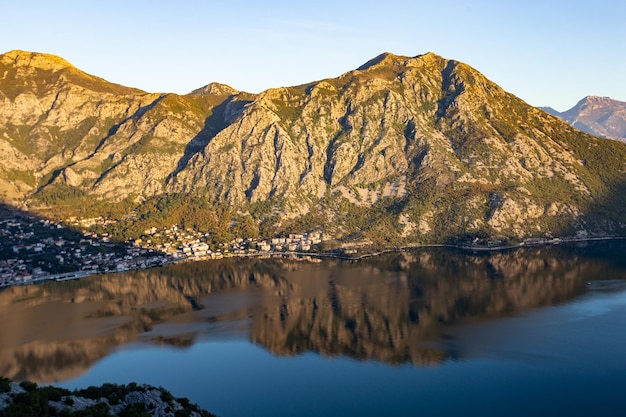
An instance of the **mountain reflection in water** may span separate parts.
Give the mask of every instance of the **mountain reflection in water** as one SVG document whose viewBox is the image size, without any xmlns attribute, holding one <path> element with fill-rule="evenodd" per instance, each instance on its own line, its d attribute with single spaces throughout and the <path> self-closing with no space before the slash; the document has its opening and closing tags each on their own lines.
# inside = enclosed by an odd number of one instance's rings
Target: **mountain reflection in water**
<svg viewBox="0 0 626 417">
<path fill-rule="evenodd" d="M 432 365 L 462 356 L 456 349 L 446 347 L 446 334 L 451 325 L 506 316 L 520 310 L 562 303 L 599 286 L 593 281 L 620 280 L 626 278 L 625 242 L 612 242 L 583 245 L 530 248 L 490 253 L 472 253 L 441 249 L 426 249 L 385 255 L 356 262 L 329 260 L 318 262 L 277 259 L 231 259 L 180 264 L 158 269 L 91 277 L 82 280 L 6 289 L 0 293 L 0 375 L 11 378 L 48 382 L 64 380 L 77 376 L 122 345 L 133 342 L 166 344 L 186 348 L 199 339 L 246 338 L 278 355 L 293 355 L 308 351 L 330 356 L 344 355 L 361 360 L 374 360 L 394 364 Z"/>
</svg>

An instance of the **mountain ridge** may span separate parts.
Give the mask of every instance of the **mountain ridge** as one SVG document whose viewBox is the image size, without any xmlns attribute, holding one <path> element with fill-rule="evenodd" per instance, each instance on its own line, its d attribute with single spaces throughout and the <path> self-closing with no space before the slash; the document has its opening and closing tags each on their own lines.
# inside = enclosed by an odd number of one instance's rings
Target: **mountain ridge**
<svg viewBox="0 0 626 417">
<path fill-rule="evenodd" d="M 623 234 L 626 222 L 620 208 L 625 203 L 619 192 L 626 181 L 626 146 L 586 135 L 510 94 L 466 64 L 430 53 L 409 57 L 385 53 L 340 76 L 297 86 L 269 89 L 257 94 L 245 93 L 215 82 L 186 94 L 149 93 L 115 85 L 81 72 L 66 77 L 44 73 L 17 74 L 4 54 L 1 59 L 5 75 L 0 81 L 0 147 L 8 157 L 0 158 L 0 191 L 6 199 L 68 215 L 82 209 L 90 214 L 118 212 L 119 234 L 126 236 L 138 233 L 132 230 L 156 222 L 183 221 L 191 206 L 174 210 L 168 206 L 180 196 L 201 202 L 198 216 L 209 219 L 215 233 L 216 224 L 247 224 L 267 236 L 290 231 L 320 228 L 336 238 L 375 240 L 383 245 L 488 236 L 519 239 L 538 236 Z M 127 216 L 133 211 L 140 221 Z"/>
</svg>

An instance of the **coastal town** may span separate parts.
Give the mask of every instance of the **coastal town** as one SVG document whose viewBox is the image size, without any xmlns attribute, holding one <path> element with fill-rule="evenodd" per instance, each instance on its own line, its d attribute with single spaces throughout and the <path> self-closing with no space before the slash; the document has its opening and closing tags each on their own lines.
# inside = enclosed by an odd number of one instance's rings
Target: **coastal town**
<svg viewBox="0 0 626 417">
<path fill-rule="evenodd" d="M 304 254 L 318 251 L 324 236 L 321 231 L 293 234 L 283 237 L 261 240 L 237 238 L 228 243 L 211 244 L 211 235 L 187 229 L 180 229 L 174 225 L 164 230 L 153 228 L 146 230 L 140 238 L 123 242 L 113 242 L 107 234 L 101 236 L 89 231 L 90 226 L 107 222 L 105 218 L 76 219 L 66 224 L 31 217 L 21 213 L 13 216 L 4 216 L 0 221 L 0 241 L 2 245 L 0 257 L 0 287 L 29 284 L 53 280 L 58 281 L 81 278 L 95 273 L 122 272 L 159 266 L 187 260 L 217 259 L 231 256 L 286 255 Z"/>
<path fill-rule="evenodd" d="M 318 230 L 265 239 L 235 238 L 226 243 L 215 243 L 212 235 L 173 225 L 164 229 L 153 227 L 143 231 L 141 237 L 121 242 L 114 241 L 107 233 L 97 234 L 90 230 L 95 226 L 105 226 L 112 221 L 102 217 L 90 218 L 71 218 L 64 223 L 34 217 L 24 212 L 0 210 L 0 288 L 16 285 L 36 284 L 46 281 L 62 281 L 82 278 L 94 274 L 129 271 L 163 266 L 177 262 L 216 259 L 231 257 L 269 256 L 310 257 L 332 256 L 350 259 L 359 259 L 392 250 L 399 250 L 425 246 L 449 246 L 474 251 L 496 250 L 527 246 L 537 246 L 572 242 L 610 239 L 610 237 L 592 237 L 582 234 L 567 238 L 529 238 L 517 243 L 508 243 L 498 239 L 476 239 L 454 245 L 436 244 L 412 245 L 383 250 L 366 250 L 362 254 L 357 243 L 343 244 L 329 252 L 324 250 L 323 244 L 332 238 Z"/>
</svg>

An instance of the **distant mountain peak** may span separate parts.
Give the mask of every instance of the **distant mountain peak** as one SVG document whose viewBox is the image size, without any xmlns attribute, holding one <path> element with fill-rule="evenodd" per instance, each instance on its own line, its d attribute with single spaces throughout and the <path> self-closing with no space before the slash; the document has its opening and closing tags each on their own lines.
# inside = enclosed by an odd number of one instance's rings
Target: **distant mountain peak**
<svg viewBox="0 0 626 417">
<path fill-rule="evenodd" d="M 569 110 L 570 111 L 577 108 L 581 108 L 584 106 L 600 106 L 613 107 L 621 105 L 626 103 L 620 102 L 609 97 L 603 96 L 587 96 L 582 99 L 575 105 L 573 109 Z"/>
<path fill-rule="evenodd" d="M 19 67 L 32 67 L 44 70 L 56 71 L 68 68 L 76 68 L 66 60 L 56 55 L 42 53 L 17 50 L 13 50 L 1 55 L 0 56 L 0 63 L 6 65 L 10 64 Z"/>
<path fill-rule="evenodd" d="M 563 112 L 559 112 L 549 107 L 544 107 L 541 109 L 564 120 L 580 130 L 598 137 L 609 138 L 622 141 L 626 141 L 626 102 L 622 102 L 605 96 L 587 96 L 582 99 L 574 106 L 568 110 Z"/>
<path fill-rule="evenodd" d="M 587 96 L 580 101 L 582 102 L 613 102 L 618 101 L 606 96 Z"/>
</svg>

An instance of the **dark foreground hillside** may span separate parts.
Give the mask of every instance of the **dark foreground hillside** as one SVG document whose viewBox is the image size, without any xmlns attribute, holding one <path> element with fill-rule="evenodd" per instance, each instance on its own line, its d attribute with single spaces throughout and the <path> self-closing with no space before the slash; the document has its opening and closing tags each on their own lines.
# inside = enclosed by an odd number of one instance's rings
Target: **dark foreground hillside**
<svg viewBox="0 0 626 417">
<path fill-rule="evenodd" d="M 107 417 L 113 415 L 123 417 L 149 417 L 153 416 L 166 417 L 210 417 L 214 415 L 203 410 L 191 403 L 185 398 L 174 398 L 171 393 L 161 388 L 131 383 L 127 385 L 105 384 L 99 387 L 90 387 L 85 389 L 72 391 L 65 389 L 48 386 L 38 386 L 34 383 L 28 382 L 15 383 L 0 377 L 0 417 L 23 417 L 32 416 L 45 417 L 49 416 L 72 417 Z"/>
</svg>

